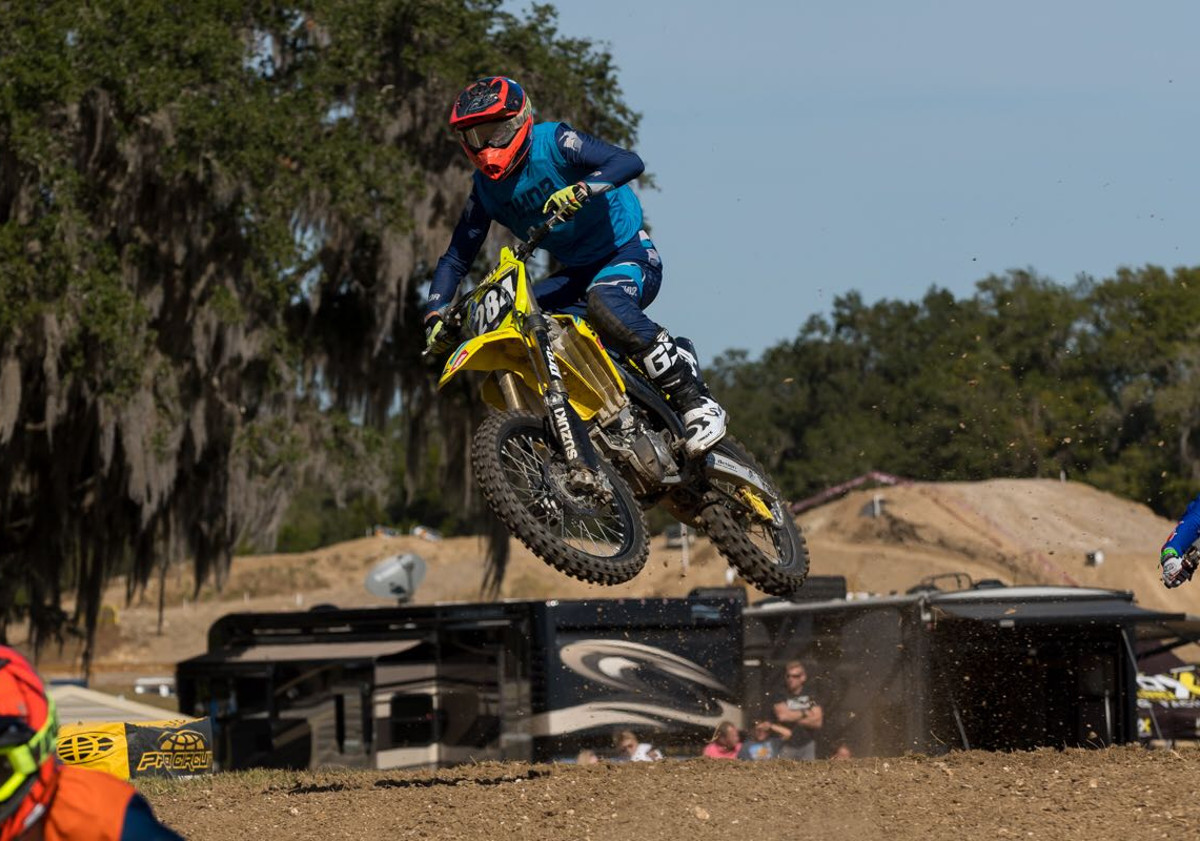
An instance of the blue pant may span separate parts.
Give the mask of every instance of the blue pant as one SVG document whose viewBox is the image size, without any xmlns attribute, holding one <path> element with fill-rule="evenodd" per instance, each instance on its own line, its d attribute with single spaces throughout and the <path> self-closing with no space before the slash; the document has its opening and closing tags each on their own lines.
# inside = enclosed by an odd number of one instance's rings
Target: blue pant
<svg viewBox="0 0 1200 841">
<path fill-rule="evenodd" d="M 662 281 L 662 262 L 646 231 L 639 231 L 637 235 L 621 246 L 606 260 L 585 266 L 570 267 L 540 281 L 534 287 L 539 305 L 548 312 L 571 314 L 587 318 L 606 343 L 622 353 L 632 354 L 651 344 L 662 328 L 646 316 L 644 310 L 657 296 Z"/>
</svg>

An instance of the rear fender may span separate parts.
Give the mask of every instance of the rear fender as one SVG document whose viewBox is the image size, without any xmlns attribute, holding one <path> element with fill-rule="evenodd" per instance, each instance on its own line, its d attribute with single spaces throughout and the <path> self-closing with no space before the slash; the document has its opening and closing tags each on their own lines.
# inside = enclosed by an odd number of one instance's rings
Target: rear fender
<svg viewBox="0 0 1200 841">
<path fill-rule="evenodd" d="M 716 451 L 711 451 L 706 454 L 704 464 L 706 474 L 742 486 L 748 487 L 774 502 L 776 496 L 769 490 L 767 481 L 755 470 L 750 467 Z"/>
</svg>

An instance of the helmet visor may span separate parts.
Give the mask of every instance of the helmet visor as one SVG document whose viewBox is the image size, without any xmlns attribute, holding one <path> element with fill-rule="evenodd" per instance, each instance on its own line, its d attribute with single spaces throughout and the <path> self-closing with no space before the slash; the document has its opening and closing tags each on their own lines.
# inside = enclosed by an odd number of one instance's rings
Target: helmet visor
<svg viewBox="0 0 1200 841">
<path fill-rule="evenodd" d="M 460 131 L 464 143 L 472 150 L 478 152 L 488 147 L 499 148 L 505 148 L 511 143 L 525 122 L 528 118 L 528 112 L 525 108 L 521 112 L 505 120 L 479 124 Z"/>
</svg>

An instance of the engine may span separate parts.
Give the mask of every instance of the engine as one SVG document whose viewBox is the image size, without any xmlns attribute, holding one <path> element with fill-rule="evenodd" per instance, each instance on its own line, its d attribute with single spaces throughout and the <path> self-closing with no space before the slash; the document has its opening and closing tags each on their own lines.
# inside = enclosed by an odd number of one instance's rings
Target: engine
<svg viewBox="0 0 1200 841">
<path fill-rule="evenodd" d="M 614 462 L 629 469 L 623 471 L 638 496 L 655 491 L 664 484 L 670 484 L 680 473 L 663 433 L 652 429 L 636 418 L 626 409 L 611 425 L 600 429 L 603 440 L 600 444 Z"/>
</svg>

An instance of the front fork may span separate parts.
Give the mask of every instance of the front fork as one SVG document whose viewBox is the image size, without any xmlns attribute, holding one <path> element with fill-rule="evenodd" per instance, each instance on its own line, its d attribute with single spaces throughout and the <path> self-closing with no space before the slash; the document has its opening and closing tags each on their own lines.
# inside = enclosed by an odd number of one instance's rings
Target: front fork
<svg viewBox="0 0 1200 841">
<path fill-rule="evenodd" d="M 529 350 L 531 362 L 545 388 L 543 397 L 551 432 L 566 460 L 576 475 L 581 469 L 593 475 L 599 466 L 599 458 L 582 420 L 571 405 L 551 344 L 547 320 L 539 309 L 529 314 L 526 320 L 526 333 L 534 339 Z"/>
</svg>

